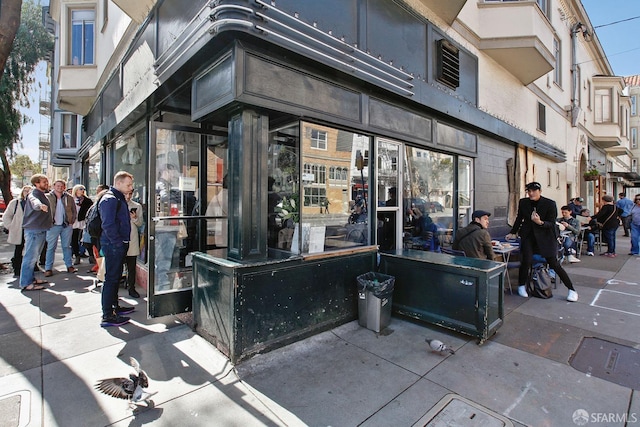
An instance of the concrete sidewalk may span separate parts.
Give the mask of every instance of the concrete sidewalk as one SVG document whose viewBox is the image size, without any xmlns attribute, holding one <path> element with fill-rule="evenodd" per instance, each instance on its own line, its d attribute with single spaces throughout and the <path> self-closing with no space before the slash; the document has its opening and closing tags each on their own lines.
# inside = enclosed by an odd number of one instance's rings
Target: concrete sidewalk
<svg viewBox="0 0 640 427">
<path fill-rule="evenodd" d="M 581 298 L 578 303 L 566 303 L 566 289 L 560 285 L 551 300 L 527 299 L 505 293 L 505 323 L 492 338 L 479 347 L 472 338 L 393 316 L 390 326 L 379 335 L 352 322 L 278 350 L 255 357 L 235 367 L 177 316 L 146 320 L 145 301 L 130 299 L 124 290 L 120 293 L 125 304 L 139 305 L 131 323 L 119 328 L 100 328 L 100 295 L 85 263 L 78 274 L 67 274 L 59 262 L 49 290 L 21 294 L 12 274 L 0 274 L 0 426 L 142 426 L 238 426 L 287 425 L 333 426 L 494 425 L 566 426 L 585 425 L 577 416 L 584 415 L 588 425 L 622 426 L 640 424 L 640 399 L 633 389 L 574 369 L 569 362 L 584 337 L 594 337 L 640 349 L 640 257 L 628 256 L 628 238 L 618 236 L 618 258 L 582 257 L 582 263 L 566 265 Z M 133 413 L 126 402 L 102 395 L 92 387 L 101 378 L 129 375 L 128 357 L 137 358 L 151 379 L 149 389 L 156 392 L 152 409 L 142 405 Z M 427 351 L 426 337 L 439 339 L 456 348 L 456 354 L 446 357 Z M 0 262 L 8 263 L 14 248 L 6 245 L 4 234 L 0 239 Z M 640 376 L 640 364 L 630 375 Z"/>
</svg>

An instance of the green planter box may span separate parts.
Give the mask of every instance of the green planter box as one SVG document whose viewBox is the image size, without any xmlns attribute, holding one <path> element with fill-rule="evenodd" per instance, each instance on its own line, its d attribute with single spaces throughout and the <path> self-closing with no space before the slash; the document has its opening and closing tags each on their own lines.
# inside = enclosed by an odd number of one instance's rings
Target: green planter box
<svg viewBox="0 0 640 427">
<path fill-rule="evenodd" d="M 503 283 L 505 264 L 497 262 L 422 251 L 401 250 L 394 253 L 381 253 L 380 272 L 395 277 L 395 287 L 393 295 L 393 312 L 401 315 L 410 317 L 476 337 L 480 344 L 496 332 L 503 322 Z"/>
<path fill-rule="evenodd" d="M 235 363 L 259 353 L 266 352 L 329 329 L 357 318 L 357 298 L 356 277 L 375 268 L 376 248 L 372 247 L 369 251 L 337 256 L 294 257 L 286 259 L 245 262 L 241 263 L 213 257 L 196 251 L 193 257 L 193 320 L 196 331 L 213 344 Z"/>
</svg>

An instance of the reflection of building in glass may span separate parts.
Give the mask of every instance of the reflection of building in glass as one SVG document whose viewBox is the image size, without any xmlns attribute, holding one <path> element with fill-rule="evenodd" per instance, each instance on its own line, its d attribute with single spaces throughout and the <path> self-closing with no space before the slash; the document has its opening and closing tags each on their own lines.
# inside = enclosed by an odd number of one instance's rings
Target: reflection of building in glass
<svg viewBox="0 0 640 427">
<path fill-rule="evenodd" d="M 349 132 L 310 123 L 303 123 L 301 144 L 303 155 L 302 183 L 303 187 L 303 215 L 329 212 L 334 213 L 346 213 L 348 206 L 348 184 L 350 180 L 348 174 L 352 167 L 352 160 L 354 153 L 354 141 L 359 137 Z"/>
</svg>

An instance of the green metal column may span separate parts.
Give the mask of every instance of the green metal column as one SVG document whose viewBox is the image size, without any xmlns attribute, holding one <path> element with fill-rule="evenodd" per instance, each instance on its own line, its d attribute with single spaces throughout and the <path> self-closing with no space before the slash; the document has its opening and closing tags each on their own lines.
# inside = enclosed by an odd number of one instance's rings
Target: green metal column
<svg viewBox="0 0 640 427">
<path fill-rule="evenodd" d="M 268 134 L 268 117 L 251 110 L 242 110 L 231 117 L 229 123 L 228 178 L 229 228 L 228 257 L 237 260 L 267 259 L 267 164 Z"/>
</svg>

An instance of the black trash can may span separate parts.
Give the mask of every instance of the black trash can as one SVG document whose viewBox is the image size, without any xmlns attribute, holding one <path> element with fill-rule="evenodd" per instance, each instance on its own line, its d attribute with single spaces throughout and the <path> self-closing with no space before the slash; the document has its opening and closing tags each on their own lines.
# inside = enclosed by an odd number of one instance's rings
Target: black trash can
<svg viewBox="0 0 640 427">
<path fill-rule="evenodd" d="M 389 325 L 391 317 L 392 299 L 395 277 L 375 272 L 368 272 L 357 277 L 358 295 L 358 304 L 359 324 L 375 332 L 379 332 Z"/>
</svg>

